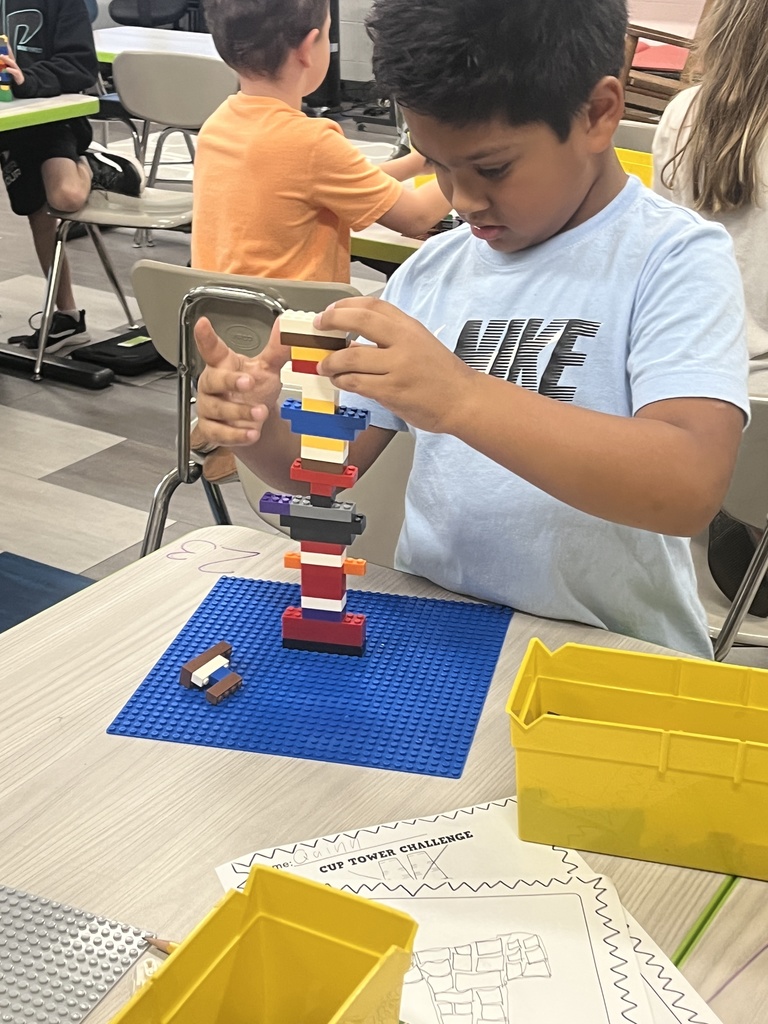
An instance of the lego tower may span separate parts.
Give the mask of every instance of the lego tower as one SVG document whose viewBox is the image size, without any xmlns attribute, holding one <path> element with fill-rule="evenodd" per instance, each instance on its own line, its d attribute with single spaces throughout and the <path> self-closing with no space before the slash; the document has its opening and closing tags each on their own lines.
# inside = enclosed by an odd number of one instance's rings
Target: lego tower
<svg viewBox="0 0 768 1024">
<path fill-rule="evenodd" d="M 300 542 L 300 551 L 285 554 L 285 566 L 301 570 L 301 607 L 287 607 L 282 618 L 283 647 L 361 656 L 365 653 L 365 616 L 346 612 L 346 575 L 364 575 L 365 561 L 346 557 L 346 549 L 365 528 L 365 517 L 356 513 L 355 503 L 335 501 L 337 491 L 353 486 L 358 476 L 357 467 L 348 464 L 349 442 L 368 425 L 369 412 L 338 405 L 339 392 L 329 379 L 318 375 L 317 364 L 331 351 L 347 347 L 345 332 L 316 330 L 313 325 L 314 312 L 289 311 L 280 316 L 281 344 L 291 347 L 291 367 L 283 370 L 282 383 L 300 389 L 301 398 L 285 400 L 280 414 L 291 423 L 291 431 L 301 435 L 301 456 L 291 465 L 290 479 L 309 484 L 309 496 L 266 493 L 260 501 L 260 512 L 279 514 L 281 524 L 289 528 L 291 538 Z"/>
</svg>

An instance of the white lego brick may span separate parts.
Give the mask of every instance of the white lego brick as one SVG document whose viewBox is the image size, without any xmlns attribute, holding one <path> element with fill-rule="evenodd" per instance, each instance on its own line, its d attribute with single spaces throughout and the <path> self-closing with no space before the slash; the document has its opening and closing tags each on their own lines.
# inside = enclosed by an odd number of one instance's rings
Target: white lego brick
<svg viewBox="0 0 768 1024">
<path fill-rule="evenodd" d="M 333 338 L 346 338 L 347 331 L 328 331 L 315 328 L 313 322 L 317 312 L 293 311 L 286 311 L 279 318 L 281 332 L 310 335 Z"/>
<path fill-rule="evenodd" d="M 302 552 L 300 554 L 300 560 L 302 565 L 312 565 L 337 568 L 342 568 L 345 556 L 343 555 L 326 554 L 311 552 Z"/>
<path fill-rule="evenodd" d="M 309 445 L 301 444 L 301 458 L 327 462 L 337 464 L 345 464 L 348 458 L 348 443 L 345 442 L 343 451 L 333 451 L 329 449 L 319 448 Z"/>
<path fill-rule="evenodd" d="M 318 610 L 339 612 L 344 611 L 346 604 L 346 593 L 341 600 L 310 597 L 301 596 L 301 607 L 311 609 Z"/>
<path fill-rule="evenodd" d="M 313 400 L 329 401 L 338 406 L 339 389 L 335 387 L 329 378 L 315 374 L 294 372 L 287 363 L 281 371 L 281 381 L 284 386 L 301 391 L 303 397 Z"/>
<path fill-rule="evenodd" d="M 229 666 L 229 659 L 222 656 L 217 656 L 193 672 L 191 679 L 193 685 L 202 688 L 207 686 L 211 675 L 221 667 Z"/>
</svg>

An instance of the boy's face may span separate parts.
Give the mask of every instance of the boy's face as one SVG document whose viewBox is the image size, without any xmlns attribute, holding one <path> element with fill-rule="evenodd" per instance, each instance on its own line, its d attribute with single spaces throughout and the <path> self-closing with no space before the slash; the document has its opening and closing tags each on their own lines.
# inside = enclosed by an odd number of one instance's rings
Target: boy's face
<svg viewBox="0 0 768 1024">
<path fill-rule="evenodd" d="M 432 162 L 441 189 L 461 218 L 469 223 L 473 234 L 498 252 L 511 253 L 531 247 L 590 218 L 619 192 L 625 177 L 616 163 L 622 178 L 617 178 L 612 161 L 605 159 L 605 147 L 589 129 L 588 117 L 577 117 L 568 139 L 562 143 L 551 128 L 540 123 L 517 126 L 498 120 L 457 128 L 409 110 L 405 112 L 414 147 Z"/>
</svg>

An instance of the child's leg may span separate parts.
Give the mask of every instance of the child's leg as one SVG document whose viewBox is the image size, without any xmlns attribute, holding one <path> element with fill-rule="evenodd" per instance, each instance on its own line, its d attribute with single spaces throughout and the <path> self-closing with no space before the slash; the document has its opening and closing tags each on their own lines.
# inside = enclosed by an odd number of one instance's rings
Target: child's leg
<svg viewBox="0 0 768 1024">
<path fill-rule="evenodd" d="M 35 248 L 41 268 L 46 277 L 52 262 L 56 232 L 58 221 L 47 213 L 46 206 L 28 217 L 32 232 Z M 68 259 L 64 253 L 62 260 L 61 273 L 56 298 L 56 306 L 59 310 L 74 311 L 76 307 L 72 286 L 71 272 Z"/>
</svg>

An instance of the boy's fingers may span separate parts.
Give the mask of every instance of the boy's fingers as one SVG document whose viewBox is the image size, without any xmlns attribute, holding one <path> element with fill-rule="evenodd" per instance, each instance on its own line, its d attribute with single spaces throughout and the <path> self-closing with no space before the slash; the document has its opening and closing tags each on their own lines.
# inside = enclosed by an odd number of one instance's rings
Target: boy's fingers
<svg viewBox="0 0 768 1024">
<path fill-rule="evenodd" d="M 232 448 L 249 446 L 254 444 L 259 439 L 261 431 L 261 424 L 252 424 L 248 427 L 234 427 L 227 424 L 206 422 L 203 426 L 204 437 L 209 443 Z"/>
<path fill-rule="evenodd" d="M 228 347 L 216 333 L 210 321 L 202 316 L 195 325 L 194 334 L 197 347 L 200 354 L 207 366 L 231 370 L 241 369 L 242 364 L 241 358 Z"/>
<path fill-rule="evenodd" d="M 256 386 L 253 377 L 246 373 L 235 370 L 225 370 L 206 367 L 199 379 L 197 387 L 198 395 L 211 396 L 226 396 L 241 405 L 256 404 L 251 396 Z"/>
<path fill-rule="evenodd" d="M 265 405 L 252 402 L 242 403 L 211 395 L 207 395 L 204 400 L 198 400 L 198 415 L 202 416 L 206 422 L 218 422 L 241 428 L 247 428 L 252 426 L 256 423 L 261 423 L 267 418 L 268 412 Z"/>
<path fill-rule="evenodd" d="M 397 337 L 398 322 L 403 326 L 410 318 L 388 302 L 369 297 L 343 299 L 330 306 L 316 317 L 314 323 L 316 327 L 322 330 L 337 330 L 361 335 L 384 348 Z"/>
</svg>

